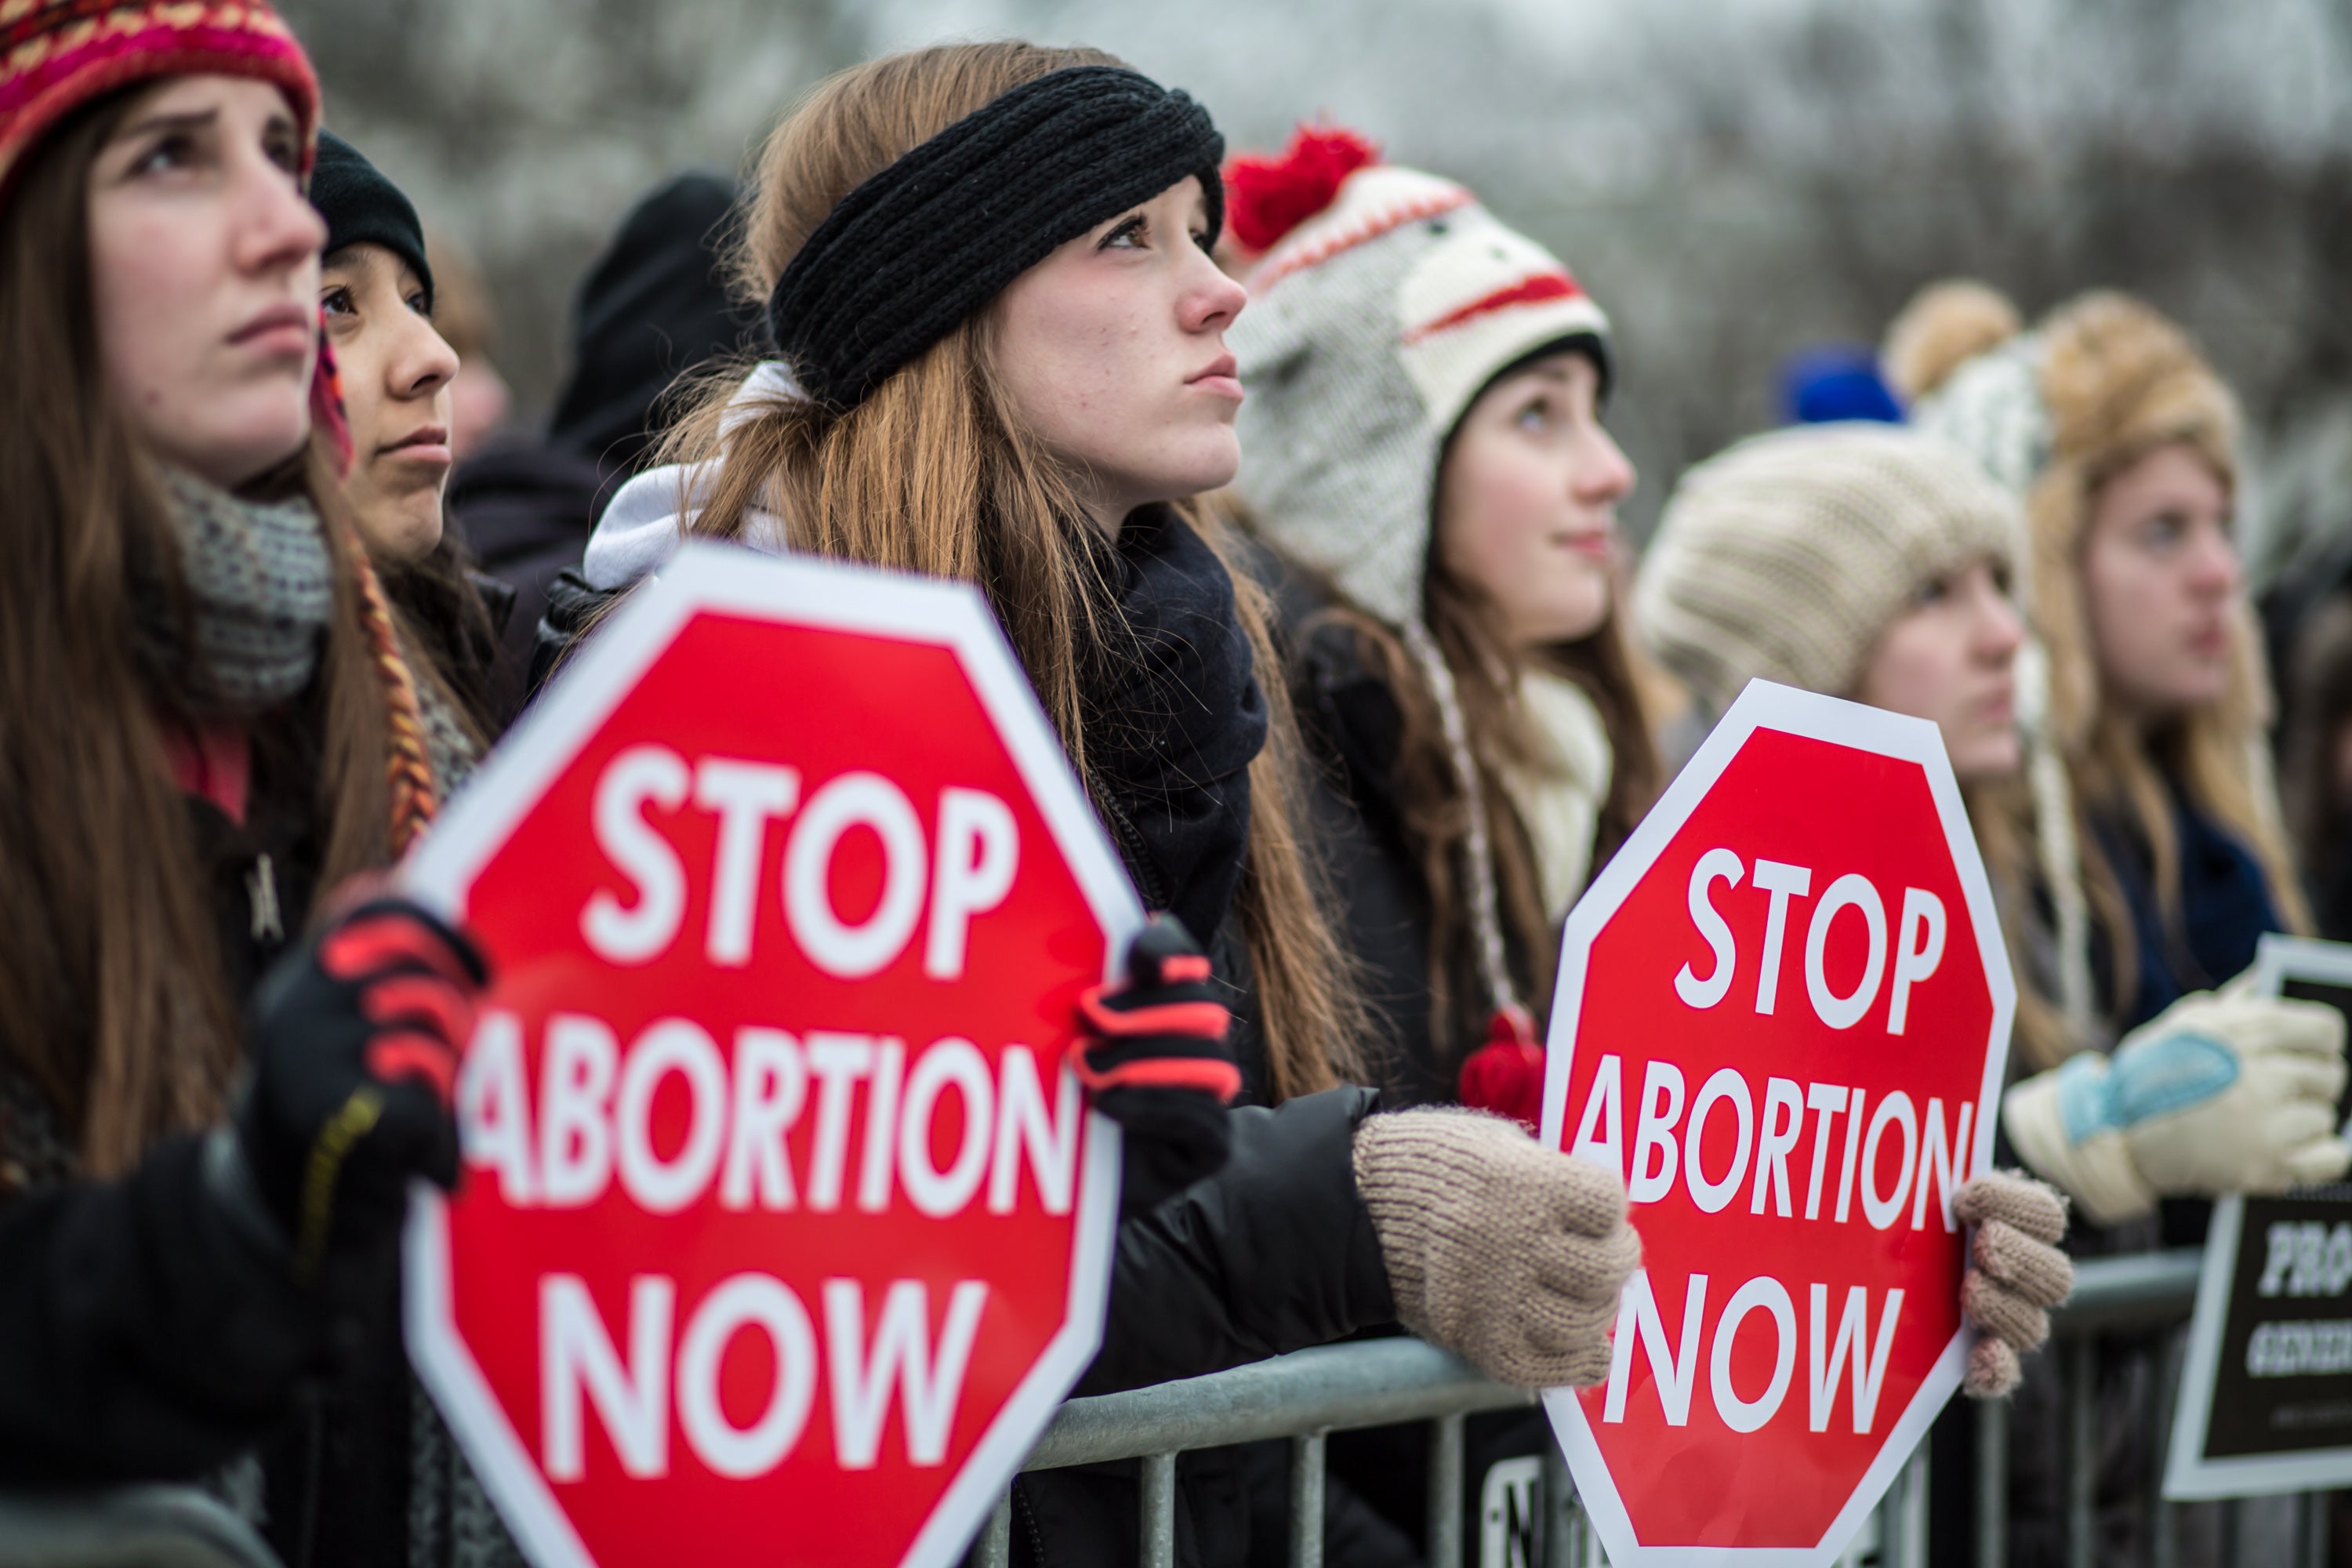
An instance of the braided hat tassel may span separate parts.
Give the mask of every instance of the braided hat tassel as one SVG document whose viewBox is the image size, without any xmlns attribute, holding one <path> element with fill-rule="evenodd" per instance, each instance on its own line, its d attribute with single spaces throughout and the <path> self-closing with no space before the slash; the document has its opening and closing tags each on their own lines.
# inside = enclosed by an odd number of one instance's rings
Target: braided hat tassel
<svg viewBox="0 0 2352 1568">
<path fill-rule="evenodd" d="M 1453 672 L 1425 626 L 1416 617 L 1402 624 L 1406 647 L 1422 667 L 1437 706 L 1452 766 L 1463 791 L 1466 819 L 1464 848 L 1473 934 L 1480 972 L 1492 1010 L 1486 1040 L 1467 1056 L 1457 1076 L 1457 1095 L 1462 1104 L 1509 1117 L 1533 1132 L 1540 1123 L 1544 1053 L 1535 1036 L 1533 1021 L 1510 976 L 1502 933 L 1489 821 Z"/>
<path fill-rule="evenodd" d="M 347 533 L 346 542 L 353 559 L 363 627 L 371 659 L 383 688 L 390 731 L 387 766 L 390 804 L 390 841 L 394 858 L 404 856 L 436 816 L 438 797 L 414 676 L 403 656 L 381 582 L 356 534 Z"/>
<path fill-rule="evenodd" d="M 1474 938 L 1480 972 L 1492 1005 L 1499 1012 L 1527 1013 L 1508 972 L 1499 915 L 1499 900 L 1492 858 L 1492 841 L 1484 798 L 1453 673 L 1425 626 L 1417 619 L 1406 621 L 1402 628 L 1406 647 L 1423 667 L 1436 702 L 1453 770 L 1463 791 L 1466 816 L 1465 852 Z"/>
</svg>

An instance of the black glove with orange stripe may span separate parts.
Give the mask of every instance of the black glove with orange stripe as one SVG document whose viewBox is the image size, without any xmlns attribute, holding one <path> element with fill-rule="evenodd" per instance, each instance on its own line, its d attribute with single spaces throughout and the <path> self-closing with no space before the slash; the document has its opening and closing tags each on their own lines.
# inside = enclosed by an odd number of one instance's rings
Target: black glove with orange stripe
<svg viewBox="0 0 2352 1568">
<path fill-rule="evenodd" d="M 1125 1152 L 1122 1213 L 1139 1213 L 1223 1167 L 1231 1146 L 1227 1108 L 1242 1085 L 1225 1039 L 1231 1016 L 1217 994 L 1210 961 L 1173 915 L 1155 915 L 1128 950 L 1125 980 L 1089 989 L 1080 999 L 1082 1042 L 1076 1067 L 1097 1108 L 1122 1124 Z"/>
<path fill-rule="evenodd" d="M 335 919 L 304 948 L 280 961 L 257 992 L 249 1030 L 251 1076 L 235 1115 L 235 1142 L 255 1195 L 291 1244 L 295 1277 L 311 1280 L 330 1247 L 389 1240 L 403 1224 L 409 1178 L 423 1175 L 447 1188 L 457 1180 L 458 1149 L 452 1099 L 459 1056 L 472 1031 L 475 1001 L 488 977 L 484 961 L 467 939 L 420 906 L 404 900 L 379 896 Z"/>
</svg>

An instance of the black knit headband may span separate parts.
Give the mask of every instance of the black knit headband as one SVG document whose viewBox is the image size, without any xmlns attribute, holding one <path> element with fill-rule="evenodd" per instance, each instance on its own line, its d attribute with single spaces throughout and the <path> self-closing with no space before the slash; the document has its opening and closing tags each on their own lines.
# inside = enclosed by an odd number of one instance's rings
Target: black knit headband
<svg viewBox="0 0 2352 1568">
<path fill-rule="evenodd" d="M 780 277 L 768 305 L 772 331 L 803 393 L 838 409 L 854 406 L 891 374 L 941 339 L 1060 245 L 1195 174 L 1202 180 L 1212 241 L 1223 225 L 1222 138 L 1201 106 L 1129 69 L 1079 66 L 1056 71 L 1015 88 L 910 151 L 851 191 L 816 228 Z"/>
</svg>

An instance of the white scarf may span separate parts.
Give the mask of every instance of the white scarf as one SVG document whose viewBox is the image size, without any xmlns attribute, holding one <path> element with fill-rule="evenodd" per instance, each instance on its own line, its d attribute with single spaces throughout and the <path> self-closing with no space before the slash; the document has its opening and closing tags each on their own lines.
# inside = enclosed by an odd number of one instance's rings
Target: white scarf
<svg viewBox="0 0 2352 1568">
<path fill-rule="evenodd" d="M 581 572 L 591 586 L 601 591 L 626 587 L 658 570 L 694 526 L 720 474 L 720 459 L 692 465 L 666 465 L 642 472 L 621 487 L 598 520 L 585 551 Z M 756 367 L 731 398 L 720 422 L 721 441 L 771 401 L 802 395 L 783 363 L 768 360 Z M 786 549 L 783 522 L 772 513 L 753 507 L 745 517 L 744 542 L 773 553 Z"/>
<path fill-rule="evenodd" d="M 1588 694 L 1573 681 L 1531 669 L 1521 679 L 1518 695 L 1539 744 L 1548 753 L 1535 769 L 1507 769 L 1500 779 L 1532 841 L 1547 921 L 1558 927 L 1584 889 L 1591 866 L 1599 807 L 1608 794 L 1614 758 L 1601 717 Z"/>
</svg>

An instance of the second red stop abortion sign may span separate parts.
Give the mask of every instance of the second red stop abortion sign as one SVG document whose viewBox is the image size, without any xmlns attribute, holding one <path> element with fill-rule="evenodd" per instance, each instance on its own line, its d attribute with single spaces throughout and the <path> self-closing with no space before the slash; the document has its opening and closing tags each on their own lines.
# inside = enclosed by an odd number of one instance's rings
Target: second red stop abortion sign
<svg viewBox="0 0 2352 1568">
<path fill-rule="evenodd" d="M 1118 1140 L 1066 1069 L 1078 997 L 1141 921 L 1133 895 L 988 608 L 970 587 L 712 546 L 688 546 L 625 604 L 450 809 L 404 877 L 410 889 L 469 921 L 497 968 L 457 1086 L 465 1181 L 413 1206 L 405 1269 L 412 1356 L 519 1540 L 541 1568 L 653 1568 L 678 1563 L 947 1564 L 955 1561 L 1099 1341 L 1118 1188 Z"/>
<path fill-rule="evenodd" d="M 1966 1245 L 1950 1194 L 1990 1159 L 2015 995 L 1990 890 L 1938 734 L 1932 724 L 1759 681 L 1750 685 L 1570 916 L 1551 1026 L 1542 1134 L 1549 1143 L 1623 1174 L 1644 1259 L 1621 1301 L 1610 1378 L 1601 1387 L 1546 1396 L 1585 1508 L 1622 1568 L 1713 1563 L 1828 1564 L 1845 1545 L 1959 1383 L 1971 1337 L 1958 1307 Z"/>
</svg>

